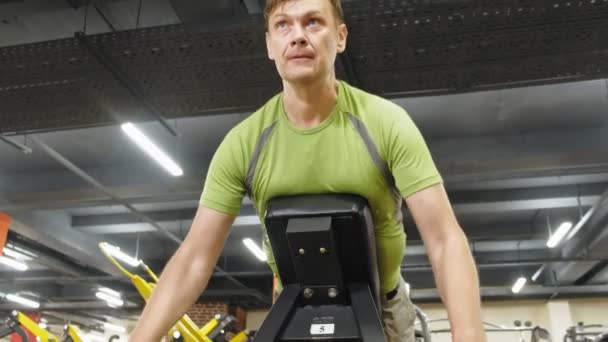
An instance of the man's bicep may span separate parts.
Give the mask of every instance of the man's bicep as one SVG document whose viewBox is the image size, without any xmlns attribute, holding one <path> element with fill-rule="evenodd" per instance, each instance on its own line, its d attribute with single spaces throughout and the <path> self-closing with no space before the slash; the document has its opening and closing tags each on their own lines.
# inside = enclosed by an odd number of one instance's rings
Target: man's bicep
<svg viewBox="0 0 608 342">
<path fill-rule="evenodd" d="M 207 248 L 213 249 L 214 254 L 219 254 L 229 234 L 232 225 L 235 219 L 235 215 L 202 206 L 199 206 L 188 234 L 187 239 L 196 242 L 200 250 Z"/>
<path fill-rule="evenodd" d="M 459 227 L 445 189 L 442 184 L 436 184 L 415 193 L 405 198 L 406 203 L 423 240 L 428 249 L 438 245 L 450 232 L 450 230 Z"/>
</svg>

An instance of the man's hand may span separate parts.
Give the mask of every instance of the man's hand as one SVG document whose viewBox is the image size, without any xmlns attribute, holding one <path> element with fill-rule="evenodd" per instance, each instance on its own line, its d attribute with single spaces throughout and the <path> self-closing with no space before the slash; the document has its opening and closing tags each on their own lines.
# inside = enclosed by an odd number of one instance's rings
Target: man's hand
<svg viewBox="0 0 608 342">
<path fill-rule="evenodd" d="M 466 238 L 455 217 L 443 185 L 436 185 L 414 194 L 405 199 L 423 239 L 432 267 L 436 283 L 442 299 L 447 309 L 454 342 L 486 342 L 486 338 L 482 323 L 479 284 L 476 268 Z"/>
</svg>

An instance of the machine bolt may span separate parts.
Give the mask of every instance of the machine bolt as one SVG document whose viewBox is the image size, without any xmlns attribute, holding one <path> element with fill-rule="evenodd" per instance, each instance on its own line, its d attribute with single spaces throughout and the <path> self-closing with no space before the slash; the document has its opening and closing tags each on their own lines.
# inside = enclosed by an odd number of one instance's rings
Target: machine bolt
<svg viewBox="0 0 608 342">
<path fill-rule="evenodd" d="M 322 247 L 320 249 L 320 253 L 322 254 L 326 254 L 327 252 L 326 248 Z"/>
<path fill-rule="evenodd" d="M 330 298 L 334 298 L 337 297 L 338 293 L 337 289 L 333 288 L 330 288 L 328 291 L 328 295 Z"/>
<path fill-rule="evenodd" d="M 311 298 L 313 295 L 314 291 L 310 288 L 305 288 L 303 292 L 305 298 Z"/>
<path fill-rule="evenodd" d="M 305 251 L 302 247 L 300 250 L 299 248 L 299 253 L 300 255 L 304 255 L 305 253 Z"/>
</svg>

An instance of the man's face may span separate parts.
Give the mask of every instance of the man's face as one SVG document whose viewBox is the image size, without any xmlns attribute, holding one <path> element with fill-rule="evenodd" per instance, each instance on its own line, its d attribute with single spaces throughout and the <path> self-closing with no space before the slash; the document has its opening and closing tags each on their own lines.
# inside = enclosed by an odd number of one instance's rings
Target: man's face
<svg viewBox="0 0 608 342">
<path fill-rule="evenodd" d="M 330 73 L 334 72 L 334 64 L 337 53 L 345 51 L 347 31 L 346 26 L 338 23 L 334 16 L 330 2 L 326 0 L 291 0 L 281 4 L 269 15 L 266 39 L 269 58 L 274 61 L 279 73 L 284 80 L 291 83 L 309 83 L 326 77 Z"/>
</svg>

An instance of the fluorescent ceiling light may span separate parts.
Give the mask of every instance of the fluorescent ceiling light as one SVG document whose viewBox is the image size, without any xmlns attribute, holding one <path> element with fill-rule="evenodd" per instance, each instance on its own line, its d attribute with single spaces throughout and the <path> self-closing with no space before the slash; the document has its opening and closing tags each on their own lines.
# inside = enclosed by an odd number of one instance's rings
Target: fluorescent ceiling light
<svg viewBox="0 0 608 342">
<path fill-rule="evenodd" d="M 47 329 L 48 326 L 47 325 L 45 322 L 40 322 L 38 325 L 39 327 L 43 329 Z"/>
<path fill-rule="evenodd" d="M 164 152 L 158 147 L 145 135 L 131 123 L 128 122 L 121 125 L 122 130 L 147 154 L 170 173 L 172 176 L 183 176 L 183 170 Z"/>
<path fill-rule="evenodd" d="M 259 217 L 254 215 L 249 215 L 247 216 L 238 216 L 235 220 L 233 224 L 233 225 L 238 226 L 256 225 L 260 225 L 261 223 Z"/>
<path fill-rule="evenodd" d="M 36 309 L 40 307 L 40 303 L 18 296 L 20 295 L 12 294 L 8 294 L 7 296 L 6 294 L 6 299 L 13 302 L 29 307 Z"/>
<path fill-rule="evenodd" d="M 4 256 L 0 256 L 0 264 L 3 264 L 12 268 L 19 271 L 26 271 L 29 267 L 24 263 Z"/>
<path fill-rule="evenodd" d="M 533 275 L 531 278 L 532 281 L 535 282 L 543 271 L 545 267 L 545 265 L 542 265 Z"/>
<path fill-rule="evenodd" d="M 126 328 L 121 326 L 116 325 L 109 323 L 104 323 L 105 330 L 106 329 L 111 330 L 122 333 L 126 333 Z"/>
<path fill-rule="evenodd" d="M 563 222 L 559 227 L 551 236 L 547 242 L 547 247 L 552 248 L 556 247 L 563 239 L 572 227 L 572 222 Z"/>
<path fill-rule="evenodd" d="M 123 300 L 120 299 L 103 292 L 97 292 L 96 295 L 96 297 L 105 301 L 109 304 L 116 306 L 123 306 L 124 304 Z"/>
<path fill-rule="evenodd" d="M 28 261 L 32 260 L 32 257 L 38 257 L 36 256 L 31 253 L 20 248 L 16 248 L 11 245 L 7 244 L 4 248 L 3 250 L 3 254 L 17 260 L 21 260 Z"/>
<path fill-rule="evenodd" d="M 577 223 L 566 237 L 566 241 L 571 239 L 581 230 L 583 226 L 585 226 L 588 221 L 590 217 L 595 211 L 593 210 L 588 210 L 584 215 L 583 217 L 579 219 Z"/>
<path fill-rule="evenodd" d="M 133 267 L 139 266 L 141 262 L 141 261 L 137 260 L 129 255 L 121 251 L 119 247 L 118 247 L 106 243 L 102 244 L 102 248 L 107 252 L 114 257 L 127 264 Z"/>
<path fill-rule="evenodd" d="M 519 293 L 524 286 L 526 284 L 527 280 L 525 277 L 521 277 L 517 279 L 512 288 L 512 292 L 515 293 Z"/>
<path fill-rule="evenodd" d="M 267 261 L 267 257 L 265 253 L 262 250 L 253 240 L 249 238 L 246 238 L 242 240 L 244 244 L 260 261 Z"/>
<path fill-rule="evenodd" d="M 101 287 L 100 286 L 99 291 L 104 293 L 109 294 L 109 295 L 119 299 L 121 298 L 121 293 L 116 291 L 109 288 L 103 287 Z"/>
</svg>

